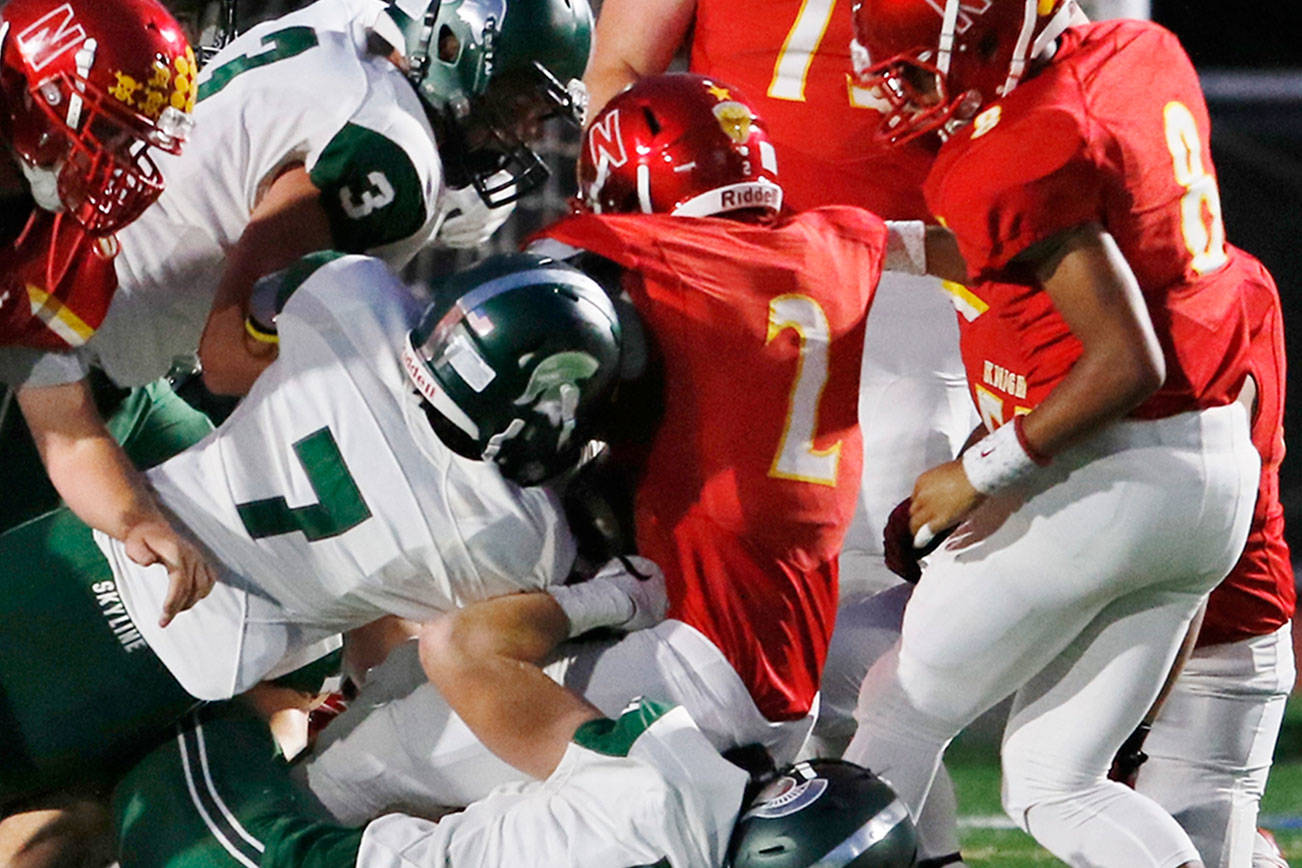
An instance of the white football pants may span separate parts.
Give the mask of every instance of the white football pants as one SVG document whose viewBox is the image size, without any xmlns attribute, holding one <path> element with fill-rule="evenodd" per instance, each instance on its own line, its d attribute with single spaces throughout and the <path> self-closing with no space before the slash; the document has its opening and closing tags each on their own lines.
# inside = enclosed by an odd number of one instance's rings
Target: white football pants
<svg viewBox="0 0 1302 868">
<path fill-rule="evenodd" d="M 950 739 L 985 710 L 1016 690 L 1002 750 L 1004 810 L 1048 850 L 1071 865 L 1124 868 L 1173 868 L 1198 856 L 1185 832 L 1151 800 L 1105 778 L 1113 754 L 1151 705 L 1201 598 L 1230 570 L 1243 546 L 1255 498 L 1259 459 L 1250 442 L 1246 410 L 1235 405 L 1153 421 L 1120 421 L 1060 455 L 1022 490 L 987 500 L 931 558 L 906 610 L 901 641 L 867 673 L 856 712 L 859 725 L 845 758 L 868 766 L 890 781 L 916 817 Z"/>
<path fill-rule="evenodd" d="M 1264 791 L 1286 702 L 1296 677 L 1289 623 L 1272 634 L 1197 649 L 1186 665 L 1154 723 L 1144 748 L 1150 757 L 1137 774 L 1136 789 L 1159 803 L 1184 827 L 1198 849 L 1206 868 L 1247 868 L 1251 867 L 1259 803 Z"/>
<path fill-rule="evenodd" d="M 977 422 L 959 352 L 956 316 L 950 297 L 936 278 L 886 272 L 882 277 L 867 318 L 860 384 L 858 415 L 864 446 L 862 481 L 855 517 L 847 533 L 840 562 L 842 590 L 847 594 L 878 590 L 896 583 L 899 579 L 885 568 L 882 556 L 882 531 L 892 508 L 911 493 L 916 477 L 930 467 L 953 458 Z"/>
</svg>

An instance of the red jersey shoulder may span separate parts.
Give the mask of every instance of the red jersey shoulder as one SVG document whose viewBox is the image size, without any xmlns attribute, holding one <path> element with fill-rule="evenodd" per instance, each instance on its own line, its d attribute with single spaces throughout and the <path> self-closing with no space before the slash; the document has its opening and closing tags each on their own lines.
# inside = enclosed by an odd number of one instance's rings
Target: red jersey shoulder
<svg viewBox="0 0 1302 868">
<path fill-rule="evenodd" d="M 1093 158 L 1088 120 L 1079 108 L 1079 94 L 1064 86 L 1035 79 L 978 115 L 973 122 L 943 147 L 924 187 L 930 210 L 955 233 L 973 277 L 1000 268 L 1031 245 L 1073 226 L 1100 218 L 1099 180 Z"/>
<path fill-rule="evenodd" d="M 4 288 L 0 289 L 0 344 L 14 344 L 53 350 L 65 350 L 83 345 L 101 324 L 118 284 L 113 262 L 119 249 L 114 236 L 95 238 L 88 235 L 72 222 L 57 215 L 37 210 L 19 237 L 0 254 L 0 273 Z"/>
</svg>

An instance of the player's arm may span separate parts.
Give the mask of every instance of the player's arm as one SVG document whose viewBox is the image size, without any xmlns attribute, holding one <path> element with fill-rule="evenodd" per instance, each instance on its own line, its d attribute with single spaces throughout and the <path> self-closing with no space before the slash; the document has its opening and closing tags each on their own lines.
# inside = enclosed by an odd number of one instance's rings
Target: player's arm
<svg viewBox="0 0 1302 868">
<path fill-rule="evenodd" d="M 960 522 L 985 496 L 1068 447 L 1084 439 L 1137 406 L 1161 386 L 1165 377 L 1164 359 L 1135 276 L 1109 232 L 1095 223 L 1075 227 L 1032 247 L 1018 261 L 1034 270 L 1038 281 L 1082 347 L 1082 353 L 1067 375 L 1035 410 L 992 434 L 960 459 L 938 466 L 920 476 L 914 490 L 910 526 L 915 533 L 925 526 L 936 532 Z"/>
<path fill-rule="evenodd" d="M 420 637 L 420 657 L 429 679 L 484 745 L 509 764 L 539 779 L 547 777 L 557 767 L 577 727 L 603 715 L 574 693 L 549 678 L 537 664 L 570 634 L 570 623 L 563 609 L 548 592 L 527 592 L 474 603 L 425 624 Z"/>
<path fill-rule="evenodd" d="M 240 238 L 230 252 L 199 346 L 205 385 L 216 394 L 245 395 L 257 376 L 275 359 L 277 345 L 250 332 L 245 325 L 253 285 L 259 277 L 284 268 L 306 254 L 333 247 L 330 222 L 317 188 L 302 165 L 287 168 L 276 178 L 254 210 Z"/>
<path fill-rule="evenodd" d="M 189 608 L 209 593 L 216 577 L 197 546 L 173 528 L 159 508 L 144 479 L 108 431 L 97 410 L 85 379 L 63 384 L 20 387 L 15 394 L 52 484 L 73 512 L 86 523 L 124 542 L 127 555 L 142 566 L 161 562 L 169 572 L 169 588 L 159 625 L 166 626 L 176 614 Z"/>
<path fill-rule="evenodd" d="M 583 79 L 590 97 L 588 117 L 593 117 L 610 99 L 627 85 L 644 76 L 661 73 L 667 68 L 685 39 L 695 14 L 695 0 L 606 0 L 602 4 L 594 35 L 595 47 Z"/>
</svg>

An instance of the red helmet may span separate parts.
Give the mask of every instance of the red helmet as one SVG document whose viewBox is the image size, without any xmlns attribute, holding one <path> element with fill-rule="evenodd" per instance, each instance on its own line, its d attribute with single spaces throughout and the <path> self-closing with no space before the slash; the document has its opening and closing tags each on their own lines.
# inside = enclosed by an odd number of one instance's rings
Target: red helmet
<svg viewBox="0 0 1302 868">
<path fill-rule="evenodd" d="M 781 208 L 782 191 L 777 182 L 776 156 L 761 119 L 735 89 L 700 75 L 677 73 L 643 78 L 610 100 L 585 131 L 578 161 L 579 196 L 584 206 L 597 213 L 667 213 L 688 216 L 704 216 L 742 209 L 757 209 L 773 215 Z"/>
<path fill-rule="evenodd" d="M 195 57 L 179 25 L 157 0 L 10 0 L 0 11 L 0 129 L 27 177 L 39 205 L 50 210 L 65 210 L 90 233 L 98 235 L 110 233 L 135 219 L 163 190 L 163 178 L 147 151 L 152 146 L 177 154 L 189 129 L 197 89 Z"/>
<path fill-rule="evenodd" d="M 853 8 L 855 39 L 852 51 L 857 83 L 889 102 L 893 110 L 884 114 L 880 134 L 894 145 L 936 130 L 943 136 L 974 117 L 980 109 L 1011 91 L 1021 81 L 1029 61 L 1037 57 L 1070 25 L 1075 0 L 856 0 Z"/>
</svg>

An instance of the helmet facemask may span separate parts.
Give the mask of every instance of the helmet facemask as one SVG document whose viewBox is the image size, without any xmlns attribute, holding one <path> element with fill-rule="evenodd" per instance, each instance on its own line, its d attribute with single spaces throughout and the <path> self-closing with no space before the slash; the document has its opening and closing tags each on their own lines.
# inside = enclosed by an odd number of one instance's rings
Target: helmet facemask
<svg viewBox="0 0 1302 868">
<path fill-rule="evenodd" d="M 53 53 L 40 41 L 49 31 L 41 28 L 64 12 L 60 7 L 24 29 L 6 20 L 0 35 L 9 144 L 40 208 L 65 212 L 89 234 L 97 236 L 113 233 L 138 217 L 163 192 L 164 178 L 149 152 L 154 147 L 178 155 L 193 125 L 187 112 L 194 100 L 196 69 L 187 43 L 161 7 L 156 7 L 133 51 L 150 59 L 130 68 L 140 79 L 114 68 L 123 61 L 122 45 L 84 35 L 97 22 L 92 18 L 57 32 L 81 37 L 80 41 Z M 42 11 L 28 7 L 12 14 L 31 16 Z M 100 11 L 110 19 L 124 9 Z M 9 15 L 16 5 L 4 9 Z"/>
</svg>

